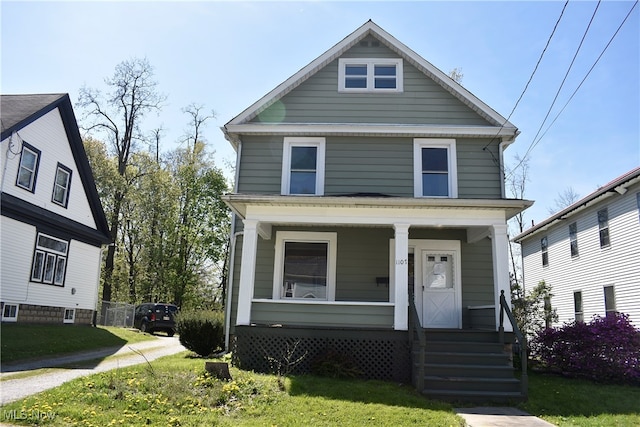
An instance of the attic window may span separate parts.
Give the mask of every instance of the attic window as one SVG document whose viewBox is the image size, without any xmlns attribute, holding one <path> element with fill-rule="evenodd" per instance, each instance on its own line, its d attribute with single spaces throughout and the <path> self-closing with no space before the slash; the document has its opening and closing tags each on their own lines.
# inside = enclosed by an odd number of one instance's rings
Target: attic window
<svg viewBox="0 0 640 427">
<path fill-rule="evenodd" d="M 338 84 L 339 92 L 403 92 L 403 64 L 402 59 L 396 58 L 373 58 L 369 59 L 361 58 L 343 58 L 339 60 L 339 80 Z"/>
</svg>

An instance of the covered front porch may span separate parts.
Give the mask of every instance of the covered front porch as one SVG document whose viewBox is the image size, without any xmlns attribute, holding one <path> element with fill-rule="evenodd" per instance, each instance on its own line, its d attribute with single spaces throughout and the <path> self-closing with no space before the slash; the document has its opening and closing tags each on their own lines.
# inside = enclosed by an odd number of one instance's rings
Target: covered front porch
<svg viewBox="0 0 640 427">
<path fill-rule="evenodd" d="M 225 200 L 243 222 L 236 249 L 240 267 L 234 273 L 232 292 L 237 292 L 236 303 L 229 314 L 233 326 L 264 325 L 335 328 L 372 329 L 406 331 L 409 326 L 409 295 L 414 294 L 422 326 L 437 328 L 486 328 L 497 330 L 500 290 L 509 293 L 507 219 L 525 207 L 527 202 L 515 200 L 425 199 L 376 197 L 227 195 Z M 324 269 L 327 274 L 309 273 L 307 277 L 298 270 L 310 258 L 317 259 L 312 270 Z M 296 264 L 286 261 L 297 258 Z"/>
</svg>

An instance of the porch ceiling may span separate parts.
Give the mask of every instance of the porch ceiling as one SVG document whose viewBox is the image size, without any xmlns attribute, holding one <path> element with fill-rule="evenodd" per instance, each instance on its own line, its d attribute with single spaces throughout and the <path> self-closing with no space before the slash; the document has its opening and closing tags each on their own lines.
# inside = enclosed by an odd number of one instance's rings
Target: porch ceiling
<svg viewBox="0 0 640 427">
<path fill-rule="evenodd" d="M 420 210 L 425 211 L 454 211 L 470 210 L 475 211 L 493 211 L 494 213 L 503 212 L 506 221 L 533 204 L 533 201 L 516 199 L 468 199 L 434 198 L 381 197 L 353 196 L 293 196 L 246 194 L 227 194 L 222 197 L 223 201 L 237 214 L 243 219 L 246 219 L 248 207 L 297 208 L 316 208 L 320 209 L 345 208 L 361 210 L 384 209 L 400 211 Z M 412 215 L 421 215 L 413 211 Z"/>
</svg>

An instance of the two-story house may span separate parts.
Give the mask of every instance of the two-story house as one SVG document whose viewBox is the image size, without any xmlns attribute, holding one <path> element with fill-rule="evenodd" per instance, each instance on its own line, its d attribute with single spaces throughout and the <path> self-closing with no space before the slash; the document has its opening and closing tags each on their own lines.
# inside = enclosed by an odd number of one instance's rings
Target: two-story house
<svg viewBox="0 0 640 427">
<path fill-rule="evenodd" d="M 268 370 L 268 362 L 295 348 L 304 359 L 297 368 L 307 368 L 326 351 L 341 352 L 354 360 L 367 377 L 410 381 L 412 368 L 409 332 L 414 311 L 421 331 L 441 332 L 435 339 L 465 341 L 464 332 L 489 331 L 490 341 L 497 337 L 500 291 L 509 295 L 507 220 L 530 205 L 529 201 L 505 199 L 502 169 L 503 150 L 513 142 L 519 132 L 513 124 L 370 20 L 227 123 L 222 130 L 237 152 L 235 193 L 223 197 L 234 213 L 227 311 L 227 338 L 231 337 L 237 363 L 249 369 Z M 433 374 L 423 391 L 443 397 L 452 383 L 442 385 Z M 514 380 L 509 361 L 502 360 L 509 382 Z M 453 357 L 446 368 L 462 375 Z M 474 389 L 449 391 L 457 396 Z M 472 373 L 484 379 L 498 375 Z"/>
<path fill-rule="evenodd" d="M 635 325 L 640 324 L 640 168 L 635 168 L 607 184 L 580 200 L 515 237 L 514 241 L 521 244 L 523 261 L 523 273 L 525 288 L 531 288 L 541 281 L 545 281 L 552 289 L 551 305 L 558 313 L 558 321 L 555 326 L 572 321 L 588 321 L 595 315 L 604 316 L 612 311 L 628 314 Z"/>
<path fill-rule="evenodd" d="M 0 294 L 3 322 L 92 324 L 97 302 L 101 259 L 101 246 L 110 241 L 108 226 L 96 189 L 92 173 L 77 125 L 71 102 L 67 94 L 38 94 L 34 95 L 2 95 L 0 107 L 1 128 L 1 180 Z"/>
</svg>

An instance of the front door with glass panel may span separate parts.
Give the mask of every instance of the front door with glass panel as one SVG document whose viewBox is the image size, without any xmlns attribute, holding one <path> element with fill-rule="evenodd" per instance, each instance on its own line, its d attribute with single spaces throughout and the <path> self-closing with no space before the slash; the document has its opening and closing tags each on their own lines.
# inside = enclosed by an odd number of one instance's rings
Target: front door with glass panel
<svg viewBox="0 0 640 427">
<path fill-rule="evenodd" d="M 460 286 L 456 279 L 456 261 L 453 251 L 423 251 L 422 256 L 423 324 L 424 328 L 459 328 L 461 317 L 458 294 Z"/>
</svg>

